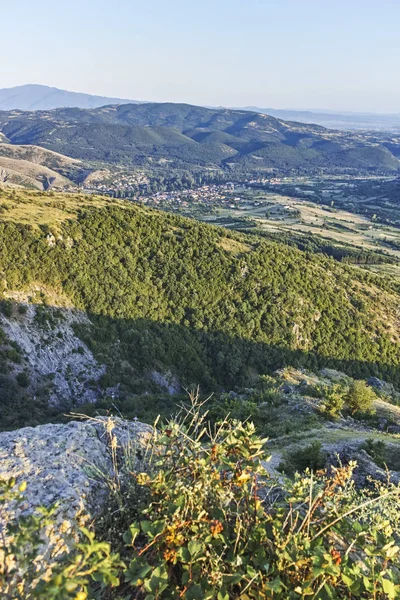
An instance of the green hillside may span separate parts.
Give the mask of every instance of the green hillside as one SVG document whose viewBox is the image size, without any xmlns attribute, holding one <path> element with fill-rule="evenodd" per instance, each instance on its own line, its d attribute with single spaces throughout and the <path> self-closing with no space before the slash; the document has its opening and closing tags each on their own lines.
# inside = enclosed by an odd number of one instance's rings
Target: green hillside
<svg viewBox="0 0 400 600">
<path fill-rule="evenodd" d="M 33 144 L 83 160 L 144 165 L 167 161 L 170 167 L 215 167 L 239 170 L 248 169 L 259 171 L 271 169 L 323 169 L 328 171 L 343 170 L 386 173 L 399 171 L 400 140 L 391 134 L 388 139 L 361 133 L 328 130 L 316 125 L 283 121 L 267 115 L 243 110 L 211 109 L 183 104 L 159 103 L 111 106 L 94 109 L 70 108 L 30 112 L 16 111 L 0 112 L 0 133 L 13 144 Z"/>
<path fill-rule="evenodd" d="M 243 385 L 250 381 L 255 373 L 264 373 L 288 364 L 316 367 L 338 367 L 357 378 L 375 374 L 400 384 L 400 354 L 397 323 L 399 295 L 382 281 L 323 256 L 318 256 L 254 236 L 248 237 L 187 219 L 126 204 L 97 198 L 32 194 L 19 198 L 3 192 L 0 220 L 0 242 L 1 286 L 6 297 L 17 290 L 45 289 L 51 292 L 41 300 L 50 305 L 57 305 L 59 297 L 87 313 L 95 327 L 80 325 L 77 329 L 79 336 L 89 344 L 96 357 L 110 366 L 107 384 L 122 383 L 123 389 L 134 392 L 143 392 L 143 373 L 154 370 L 175 373 L 184 386 L 200 382 L 205 389 Z"/>
</svg>

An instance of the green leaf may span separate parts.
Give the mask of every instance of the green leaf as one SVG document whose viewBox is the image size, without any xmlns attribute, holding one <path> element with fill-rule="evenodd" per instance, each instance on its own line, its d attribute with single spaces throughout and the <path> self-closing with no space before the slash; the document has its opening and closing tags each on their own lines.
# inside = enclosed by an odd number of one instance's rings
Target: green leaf
<svg viewBox="0 0 400 600">
<path fill-rule="evenodd" d="M 178 556 L 184 564 L 185 563 L 189 563 L 191 560 L 191 556 L 189 551 L 187 547 L 183 546 L 178 550 Z"/>
<path fill-rule="evenodd" d="M 280 578 L 278 577 L 276 577 L 272 582 L 268 582 L 267 587 L 267 589 L 275 592 L 279 592 L 283 590 L 284 588 L 284 586 Z"/>
<path fill-rule="evenodd" d="M 189 542 L 187 547 L 192 558 L 196 557 L 203 549 L 203 544 L 197 540 L 193 540 Z"/>
<path fill-rule="evenodd" d="M 152 523 L 150 521 L 144 520 L 140 522 L 140 526 L 143 533 L 148 534 L 152 527 Z"/>
<path fill-rule="evenodd" d="M 140 532 L 140 526 L 136 523 L 134 523 L 130 525 L 129 530 L 124 533 L 123 536 L 123 541 L 128 545 L 129 545 L 133 544 L 137 536 Z"/>
<path fill-rule="evenodd" d="M 164 521 L 156 521 L 152 522 L 143 520 L 145 521 L 141 521 L 140 526 L 143 532 L 148 535 L 150 539 L 154 538 L 156 535 L 160 534 L 163 530 L 165 525 Z"/>
<path fill-rule="evenodd" d="M 185 596 L 187 600 L 203 600 L 204 598 L 204 593 L 202 588 L 201 585 L 197 584 L 188 589 L 186 592 L 186 596 Z"/>
<path fill-rule="evenodd" d="M 354 583 L 354 580 L 350 577 L 349 576 L 342 573 L 341 578 L 342 576 L 342 580 L 350 590 Z"/>
<path fill-rule="evenodd" d="M 229 575 L 225 575 L 224 578 L 227 584 L 232 585 L 232 586 L 235 585 L 241 581 L 243 577 L 243 574 L 241 573 L 234 573 L 236 574 Z"/>
<path fill-rule="evenodd" d="M 394 599 L 399 596 L 396 596 L 398 589 L 399 591 L 399 586 L 397 586 L 391 581 L 387 579 L 383 578 L 381 580 L 383 589 L 384 591 L 387 595 L 390 600 Z"/>
</svg>

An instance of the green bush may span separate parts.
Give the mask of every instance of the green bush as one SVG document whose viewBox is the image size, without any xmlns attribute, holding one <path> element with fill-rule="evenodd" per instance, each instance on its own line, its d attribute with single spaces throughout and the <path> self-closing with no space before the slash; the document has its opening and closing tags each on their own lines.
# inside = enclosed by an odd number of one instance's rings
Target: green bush
<svg viewBox="0 0 400 600">
<path fill-rule="evenodd" d="M 339 416 L 345 405 L 346 400 L 347 388 L 340 384 L 335 384 L 331 385 L 325 385 L 318 388 L 321 393 L 323 398 L 323 402 L 321 404 L 321 411 L 329 417 L 332 418 L 336 418 Z"/>
<path fill-rule="evenodd" d="M 96 541 L 94 533 L 85 528 L 81 529 L 81 541 L 57 560 L 43 560 L 43 544 L 51 557 L 55 551 L 56 542 L 51 548 L 46 533 L 55 525 L 54 508 L 49 509 L 42 507 L 37 509 L 35 513 L 29 516 L 20 517 L 4 526 L 6 519 L 6 507 L 13 506 L 17 508 L 21 505 L 26 484 L 22 483 L 17 489 L 14 480 L 0 481 L 0 596 L 5 599 L 26 600 L 36 599 L 43 600 L 85 600 L 93 596 L 90 592 L 90 584 L 96 582 L 97 587 L 118 585 L 117 570 L 122 564 L 116 554 L 112 554 L 108 543 Z"/>
<path fill-rule="evenodd" d="M 225 600 L 292 600 L 312 598 L 316 600 L 369 598 L 394 600 L 400 597 L 399 547 L 397 543 L 400 529 L 400 489 L 392 484 L 378 484 L 366 490 L 355 489 L 352 477 L 355 463 L 312 474 L 308 473 L 277 483 L 269 477 L 263 466 L 269 457 L 264 448 L 266 441 L 256 436 L 253 424 L 226 420 L 212 427 L 201 405 L 195 399 L 183 416 L 153 430 L 144 453 L 139 456 L 137 447 L 129 443 L 119 454 L 111 420 L 105 425 L 110 438 L 114 467 L 113 477 L 109 481 L 111 493 L 106 513 L 96 523 L 104 541 L 96 541 L 93 533 L 82 529 L 83 539 L 59 560 L 44 564 L 40 552 L 46 528 L 54 522 L 54 509 L 42 509 L 9 525 L 6 532 L 0 530 L 0 594 L 2 598 L 57 600 L 115 599 L 140 600 L 184 599 Z M 10 502 L 18 502 L 23 486 L 16 493 L 14 482 L 0 485 L 0 523 L 5 521 L 3 512 Z M 110 544 L 123 552 L 124 563 L 111 551 Z"/>
<path fill-rule="evenodd" d="M 377 466 L 384 468 L 386 464 L 386 460 L 387 448 L 385 443 L 381 440 L 375 440 L 372 438 L 367 438 L 361 448 L 363 449 L 369 454 L 374 461 Z"/>
<path fill-rule="evenodd" d="M 399 489 L 392 486 L 366 491 L 356 490 L 352 482 L 353 464 L 335 469 L 329 477 L 326 473 L 299 475 L 285 483 L 277 493 L 262 464 L 269 459 L 264 449 L 265 440 L 258 439 L 252 424 L 225 420 L 211 428 L 198 406 L 193 405 L 180 422 L 173 420 L 153 433 L 147 451 L 147 467 L 145 473 L 126 468 L 116 488 L 115 511 L 110 503 L 104 533 L 111 532 L 117 544 L 124 521 L 127 526 L 120 544 L 125 544 L 124 558 L 128 565 L 124 575 L 126 585 L 117 591 L 125 598 L 168 599 L 265 599 L 288 600 L 308 597 L 322 600 L 330 598 L 398 598 L 400 593 L 400 575 L 397 562 L 399 549 L 392 535 L 399 526 Z"/>
<path fill-rule="evenodd" d="M 373 389 L 366 384 L 365 381 L 359 380 L 355 380 L 350 384 L 346 398 L 346 403 L 352 414 L 359 413 L 365 413 L 370 414 L 374 412 L 373 403 L 377 397 Z"/>
<path fill-rule="evenodd" d="M 308 469 L 314 470 L 321 469 L 325 466 L 326 458 L 324 453 L 321 448 L 321 444 L 319 441 L 315 441 L 303 448 L 298 448 L 287 454 L 284 461 L 280 466 L 280 470 L 284 471 L 287 474 L 293 474 L 297 471 L 302 473 Z"/>
<path fill-rule="evenodd" d="M 25 388 L 29 387 L 29 384 L 30 382 L 28 374 L 24 371 L 25 372 L 21 372 L 16 376 L 16 380 L 19 386 L 23 388 Z"/>
<path fill-rule="evenodd" d="M 9 300 L 2 300 L 0 303 L 0 309 L 4 316 L 8 317 L 8 318 L 12 316 L 13 310 L 13 303 Z"/>
</svg>

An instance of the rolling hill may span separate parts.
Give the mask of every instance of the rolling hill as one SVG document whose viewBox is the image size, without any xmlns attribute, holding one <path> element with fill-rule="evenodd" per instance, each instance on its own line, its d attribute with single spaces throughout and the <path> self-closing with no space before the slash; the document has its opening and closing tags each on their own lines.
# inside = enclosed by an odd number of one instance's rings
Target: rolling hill
<svg viewBox="0 0 400 600">
<path fill-rule="evenodd" d="M 398 134 L 400 131 L 400 113 L 396 114 L 363 113 L 351 112 L 346 112 L 324 111 L 279 109 L 251 107 L 246 107 L 242 109 L 262 113 L 281 119 L 299 122 L 317 124 L 328 128 L 346 130 L 354 130 L 394 132 Z"/>
<path fill-rule="evenodd" d="M 392 135 L 387 137 L 329 130 L 319 126 L 285 121 L 266 115 L 241 110 L 209 109 L 183 104 L 161 104 L 147 103 L 112 106 L 90 109 L 68 108 L 34 112 L 14 111 L 0 112 L 0 133 L 13 144 L 33 144 L 80 160 L 153 166 L 168 161 L 170 168 L 215 168 L 267 172 L 273 169 L 280 171 L 296 170 L 309 172 L 313 170 L 377 173 L 393 173 L 400 169 L 400 139 Z"/>
<path fill-rule="evenodd" d="M 18 187 L 24 187 L 41 190 L 53 189 L 68 190 L 76 187 L 76 180 L 84 176 L 86 170 L 80 161 L 68 157 L 37 146 L 23 145 L 14 145 L 7 143 L 0 143 L 0 183 L 7 186 Z"/>
</svg>

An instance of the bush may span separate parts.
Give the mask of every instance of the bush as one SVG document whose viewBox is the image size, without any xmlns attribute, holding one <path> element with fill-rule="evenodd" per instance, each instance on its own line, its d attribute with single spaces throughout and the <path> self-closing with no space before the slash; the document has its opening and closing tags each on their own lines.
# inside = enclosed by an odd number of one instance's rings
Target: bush
<svg viewBox="0 0 400 600">
<path fill-rule="evenodd" d="M 396 562 L 399 550 L 392 536 L 399 525 L 399 489 L 391 486 L 372 491 L 356 490 L 352 482 L 353 464 L 335 469 L 330 477 L 325 473 L 299 475 L 283 484 L 278 495 L 263 466 L 268 456 L 251 423 L 224 420 L 214 428 L 208 425 L 198 406 L 194 403 L 181 421 L 173 420 L 154 432 L 148 447 L 146 472 L 134 472 L 129 465 L 118 479 L 115 510 L 110 506 L 103 524 L 105 534 L 111 530 L 117 544 L 125 521 L 127 526 L 120 545 L 125 544 L 125 560 L 129 563 L 124 575 L 126 584 L 118 592 L 125 598 L 168 599 L 265 599 L 288 600 L 298 598 L 397 598 L 400 593 L 400 573 Z"/>
<path fill-rule="evenodd" d="M 24 482 L 17 488 L 14 480 L 0 481 L 0 598 L 52 600 L 87 600 L 90 583 L 98 582 L 110 586 L 118 584 L 117 569 L 123 565 L 117 556 L 111 553 L 109 543 L 95 541 L 94 533 L 85 528 L 81 529 L 82 540 L 57 560 L 43 561 L 43 545 L 46 544 L 46 550 L 52 558 L 57 554 L 56 541 L 51 548 L 45 532 L 55 525 L 54 509 L 38 508 L 33 515 L 22 517 L 4 527 L 6 506 L 18 507 L 23 501 L 23 493 L 26 487 Z"/>
<path fill-rule="evenodd" d="M 321 449 L 321 444 L 319 441 L 315 441 L 303 448 L 297 448 L 286 455 L 285 461 L 278 468 L 288 474 L 293 474 L 297 471 L 302 473 L 308 469 L 314 470 L 321 469 L 325 466 L 326 458 L 324 453 Z"/>
<path fill-rule="evenodd" d="M 317 600 L 369 598 L 394 600 L 400 597 L 399 547 L 396 542 L 400 528 L 400 489 L 393 485 L 380 483 L 367 490 L 356 489 L 352 480 L 355 463 L 332 469 L 331 475 L 324 472 L 310 473 L 276 484 L 264 470 L 263 463 L 269 458 L 264 448 L 266 442 L 256 436 L 253 424 L 225 420 L 211 428 L 201 407 L 195 400 L 181 419 L 174 419 L 152 432 L 145 455 L 140 457 L 143 466 L 137 469 L 137 448 L 128 444 L 119 455 L 111 419 L 107 422 L 114 467 L 113 478 L 109 481 L 111 494 L 105 515 L 98 525 L 107 541 L 97 542 L 93 533 L 83 529 L 83 540 L 58 560 L 44 564 L 40 550 L 45 530 L 54 520 L 52 509 L 42 509 L 36 514 L 22 518 L 0 533 L 0 596 L 6 598 L 56 600 L 115 599 L 160 600 L 164 599 L 245 600 L 289 600 L 312 598 Z M 23 486 L 16 493 L 14 483 L 0 485 L 0 524 L 4 519 L 1 513 L 10 502 L 17 501 Z M 123 550 L 126 565 L 111 551 L 109 542 Z"/>
<path fill-rule="evenodd" d="M 350 385 L 346 397 L 346 403 L 352 414 L 359 413 L 367 413 L 371 414 L 374 412 L 373 403 L 377 397 L 373 389 L 366 384 L 365 381 L 359 380 L 354 380 Z"/>
<path fill-rule="evenodd" d="M 25 372 L 21 372 L 16 376 L 16 380 L 19 386 L 23 388 L 25 388 L 29 387 L 30 382 L 28 374 Z"/>
<path fill-rule="evenodd" d="M 360 448 L 365 450 L 371 457 L 374 461 L 376 465 L 384 469 L 386 465 L 386 459 L 387 449 L 386 445 L 383 441 L 379 440 L 375 440 L 372 438 L 367 438 Z"/>
<path fill-rule="evenodd" d="M 321 404 L 321 412 L 322 412 L 331 418 L 336 418 L 339 416 L 345 405 L 347 390 L 343 385 L 339 384 L 334 384 L 332 385 L 324 385 L 319 388 L 323 398 L 323 402 Z"/>
<path fill-rule="evenodd" d="M 8 317 L 8 318 L 12 316 L 13 312 L 13 303 L 9 300 L 2 300 L 0 303 L 0 309 L 4 316 Z"/>
</svg>

